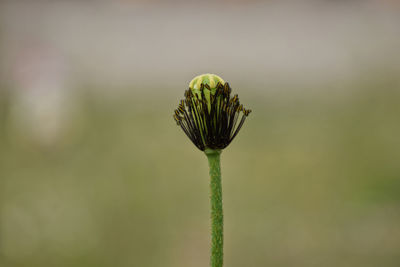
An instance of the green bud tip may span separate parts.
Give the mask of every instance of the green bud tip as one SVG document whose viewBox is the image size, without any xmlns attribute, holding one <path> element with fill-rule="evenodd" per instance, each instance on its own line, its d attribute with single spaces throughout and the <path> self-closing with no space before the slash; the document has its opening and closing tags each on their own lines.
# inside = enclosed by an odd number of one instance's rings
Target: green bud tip
<svg viewBox="0 0 400 267">
<path fill-rule="evenodd" d="M 221 83 L 221 85 L 225 85 L 225 82 L 222 78 L 217 75 L 213 74 L 201 74 L 203 75 L 199 75 L 192 79 L 192 80 L 189 84 L 189 88 L 191 89 L 193 93 L 198 93 L 200 89 L 202 84 L 204 85 L 208 85 L 211 89 L 211 93 L 214 94 L 218 83 Z"/>
<path fill-rule="evenodd" d="M 222 86 L 226 83 L 225 82 L 222 78 L 214 74 L 208 74 L 210 73 L 199 75 L 192 79 L 193 80 L 189 83 L 189 87 L 192 92 L 192 93 L 197 95 L 199 99 L 202 99 L 201 89 L 202 90 L 203 88 L 204 92 L 204 96 L 208 106 L 208 107 L 210 111 L 211 106 L 210 105 L 210 95 L 215 95 L 217 89 L 217 85 L 220 83 Z"/>
</svg>

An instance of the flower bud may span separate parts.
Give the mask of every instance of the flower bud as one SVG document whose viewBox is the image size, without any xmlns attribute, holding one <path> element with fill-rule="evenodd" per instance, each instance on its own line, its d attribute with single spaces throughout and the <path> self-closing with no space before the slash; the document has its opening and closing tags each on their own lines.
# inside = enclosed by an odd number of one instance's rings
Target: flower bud
<svg viewBox="0 0 400 267">
<path fill-rule="evenodd" d="M 189 83 L 189 89 L 185 93 L 185 100 L 182 100 L 178 107 L 175 111 L 174 118 L 177 123 L 196 146 L 203 151 L 206 149 L 222 149 L 229 145 L 239 131 L 248 115 L 251 111 L 244 108 L 239 101 L 238 95 L 231 96 L 231 89 L 228 84 L 219 76 L 212 74 L 204 74 L 196 77 Z"/>
</svg>

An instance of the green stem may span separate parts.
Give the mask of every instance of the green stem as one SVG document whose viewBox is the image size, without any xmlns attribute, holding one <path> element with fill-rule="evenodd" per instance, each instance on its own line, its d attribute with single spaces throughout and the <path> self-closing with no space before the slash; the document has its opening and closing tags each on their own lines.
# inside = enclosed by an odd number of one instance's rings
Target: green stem
<svg viewBox="0 0 400 267">
<path fill-rule="evenodd" d="M 220 156 L 221 150 L 206 149 L 205 152 L 207 156 L 209 164 L 211 183 L 210 181 L 211 197 L 211 222 L 212 236 L 211 259 L 211 267 L 223 267 L 223 216 L 222 193 L 221 175 L 220 166 Z"/>
</svg>

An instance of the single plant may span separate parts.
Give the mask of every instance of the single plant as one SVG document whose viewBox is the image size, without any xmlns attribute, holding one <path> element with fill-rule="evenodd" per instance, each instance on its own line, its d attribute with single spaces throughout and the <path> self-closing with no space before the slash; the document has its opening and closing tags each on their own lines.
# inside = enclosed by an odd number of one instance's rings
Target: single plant
<svg viewBox="0 0 400 267">
<path fill-rule="evenodd" d="M 173 117 L 177 123 L 197 148 L 206 153 L 209 165 L 211 197 L 211 212 L 212 236 L 211 256 L 210 263 L 212 267 L 223 267 L 223 216 L 222 193 L 221 175 L 220 166 L 220 157 L 221 151 L 229 145 L 235 137 L 241 128 L 246 118 L 251 111 L 244 108 L 239 101 L 238 95 L 231 96 L 231 89 L 228 83 L 218 76 L 213 74 L 204 74 L 196 77 L 189 83 L 189 89 L 184 92 L 185 99 L 181 101 Z"/>
</svg>

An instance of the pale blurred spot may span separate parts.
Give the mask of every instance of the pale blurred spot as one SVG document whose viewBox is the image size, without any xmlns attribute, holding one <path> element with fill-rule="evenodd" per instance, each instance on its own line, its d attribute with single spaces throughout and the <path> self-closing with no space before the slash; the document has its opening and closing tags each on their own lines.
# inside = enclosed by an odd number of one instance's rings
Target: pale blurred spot
<svg viewBox="0 0 400 267">
<path fill-rule="evenodd" d="M 58 142 L 68 126 L 71 110 L 71 96 L 67 86 L 66 65 L 62 56 L 57 49 L 48 46 L 40 41 L 27 39 L 27 43 L 19 49 L 12 71 L 12 83 L 14 86 L 12 93 L 12 99 L 10 115 L 11 123 L 16 130 L 18 134 L 31 139 L 41 145 L 50 146 Z"/>
</svg>

